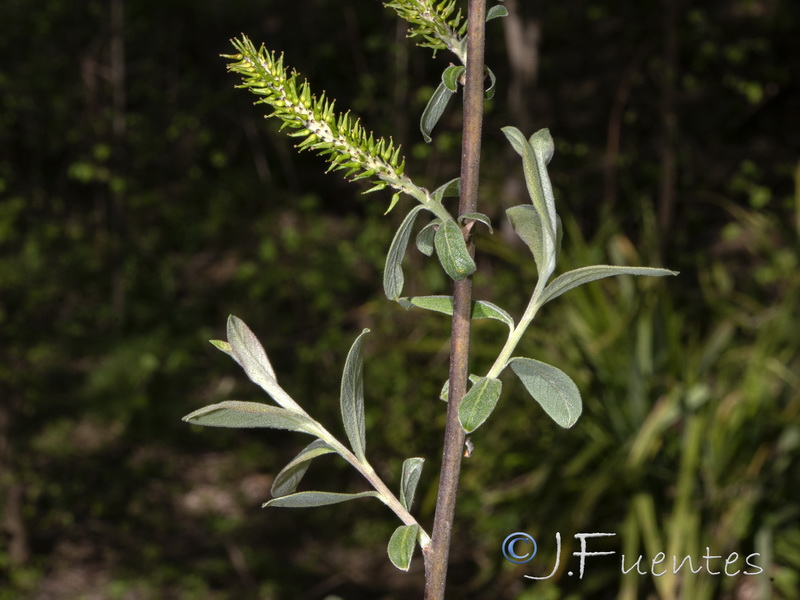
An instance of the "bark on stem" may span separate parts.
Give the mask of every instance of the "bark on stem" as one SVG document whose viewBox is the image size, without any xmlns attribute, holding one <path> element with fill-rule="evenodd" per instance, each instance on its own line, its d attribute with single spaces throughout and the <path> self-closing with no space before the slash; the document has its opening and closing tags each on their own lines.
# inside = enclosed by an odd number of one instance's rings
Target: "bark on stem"
<svg viewBox="0 0 800 600">
<path fill-rule="evenodd" d="M 470 319 L 472 296 L 472 279 L 468 278 L 454 283 L 454 303 L 449 380 L 449 397 L 442 466 L 431 543 L 425 554 L 425 569 L 426 577 L 425 600 L 444 600 L 449 553 L 465 434 L 458 419 L 459 404 L 466 392 L 468 373 Z M 459 205 L 459 214 L 477 211 L 477 207 L 484 91 L 484 57 L 486 0 L 470 0 L 468 8 L 468 29 L 466 82 L 464 88 L 462 152 L 461 163 L 461 195 Z M 469 251 L 474 257 L 474 245 L 468 240 Z M 469 237 L 469 227 L 465 227 L 464 234 Z"/>
</svg>

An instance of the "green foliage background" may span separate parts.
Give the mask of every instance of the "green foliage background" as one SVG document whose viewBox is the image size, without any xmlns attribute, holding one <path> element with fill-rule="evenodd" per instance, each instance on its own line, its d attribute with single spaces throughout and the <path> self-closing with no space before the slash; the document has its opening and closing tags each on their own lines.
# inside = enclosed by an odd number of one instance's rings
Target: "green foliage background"
<svg viewBox="0 0 800 600">
<path fill-rule="evenodd" d="M 386 303 L 379 289 L 384 256 L 402 210 L 383 218 L 384 200 L 323 171 L 320 158 L 296 153 L 224 69 L 229 38 L 243 32 L 281 52 L 311 83 L 360 115 L 369 128 L 405 144 L 408 174 L 431 187 L 457 176 L 460 115 L 452 106 L 426 146 L 418 135 L 417 120 L 449 57 L 411 46 L 401 23 L 377 1 L 241 2 L 6 1 L 0 4 L 0 390 L 0 598 L 344 598 L 418 597 L 422 565 L 405 574 L 394 571 L 383 552 L 394 524 L 388 512 L 368 501 L 301 512 L 261 511 L 272 477 L 307 441 L 285 432 L 194 431 L 179 417 L 215 400 L 264 400 L 235 365 L 204 341 L 223 336 L 227 314 L 239 314 L 262 339 L 282 382 L 312 415 L 337 430 L 339 373 L 354 335 L 370 326 L 365 375 L 370 460 L 387 480 L 397 481 L 404 456 L 427 456 L 417 510 L 423 522 L 432 520 L 444 411 L 436 397 L 447 372 L 448 319 Z M 677 163 L 675 218 L 669 228 L 657 220 L 664 136 L 665 13 L 662 4 L 566 0 L 556 6 L 521 4 L 521 24 L 540 35 L 535 83 L 509 66 L 502 22 L 490 22 L 487 60 L 499 78 L 498 94 L 487 106 L 481 209 L 498 223 L 505 208 L 523 201 L 517 163 L 499 127 L 550 128 L 558 145 L 550 169 L 565 227 L 562 269 L 594 263 L 659 264 L 682 271 L 674 281 L 608 281 L 575 290 L 544 310 L 522 353 L 557 364 L 577 380 L 587 412 L 572 430 L 560 430 L 508 379 L 496 416 L 473 437 L 476 450 L 465 466 L 450 580 L 453 598 L 796 598 L 800 579 L 800 323 L 796 312 L 800 293 L 800 80 L 797 3 L 772 0 L 714 0 L 701 6 L 677 4 L 674 159 Z M 620 576 L 617 563 L 590 564 L 584 581 L 565 574 L 536 585 L 522 577 L 552 564 L 556 530 L 568 541 L 578 531 L 617 531 L 616 550 L 637 556 L 679 546 L 684 554 L 762 552 L 765 576 L 745 578 L 698 576 L 679 590 L 651 577 Z M 503 229 L 480 239 L 476 295 L 520 314 L 536 274 L 527 250 Z M 436 264 L 413 252 L 407 260 L 409 294 L 447 293 L 448 285 Z M 520 529 L 542 544 L 542 561 L 514 569 L 499 554 L 504 536 Z M 321 458 L 308 475 L 315 488 L 360 491 L 363 484 L 344 465 Z M 475 373 L 488 365 L 502 340 L 501 324 L 477 322 L 473 338 Z M 613 188 L 604 167 L 614 131 L 621 135 Z M 124 9 L 122 37 L 110 25 L 114 5 Z M 124 57 L 114 63 L 114 37 L 124 40 Z"/>
</svg>

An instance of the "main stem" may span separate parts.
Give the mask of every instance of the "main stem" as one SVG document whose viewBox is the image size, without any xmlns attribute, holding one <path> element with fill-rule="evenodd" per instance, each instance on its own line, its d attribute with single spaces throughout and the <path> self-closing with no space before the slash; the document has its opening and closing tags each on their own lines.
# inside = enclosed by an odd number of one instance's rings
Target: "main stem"
<svg viewBox="0 0 800 600">
<path fill-rule="evenodd" d="M 454 307 L 452 327 L 448 401 L 442 466 L 431 543 L 424 555 L 426 580 L 425 600 L 444 600 L 449 553 L 465 434 L 458 417 L 458 411 L 461 400 L 466 393 L 468 374 L 470 320 L 472 297 L 472 278 L 468 278 L 454 283 Z M 459 203 L 459 215 L 477 211 L 482 122 L 484 93 L 484 59 L 486 0 L 470 0 L 468 7 L 468 25 L 466 75 L 464 90 L 461 174 L 461 195 Z M 469 225 L 464 230 L 470 252 L 474 257 L 474 247 L 469 238 Z"/>
</svg>

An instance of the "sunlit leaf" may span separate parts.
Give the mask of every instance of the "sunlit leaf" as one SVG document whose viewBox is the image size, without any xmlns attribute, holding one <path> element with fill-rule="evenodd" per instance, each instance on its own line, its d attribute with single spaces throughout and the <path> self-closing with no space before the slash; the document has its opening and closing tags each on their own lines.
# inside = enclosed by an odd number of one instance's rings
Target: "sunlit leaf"
<svg viewBox="0 0 800 600">
<path fill-rule="evenodd" d="M 303 412 L 297 403 L 278 385 L 274 371 L 262 346 L 254 334 L 242 320 L 232 314 L 228 319 L 227 326 L 227 335 L 231 353 L 234 358 L 242 367 L 250 379 L 264 390 L 280 405 L 287 409 L 299 412 Z"/>
<path fill-rule="evenodd" d="M 430 134 L 440 118 L 443 114 L 453 94 L 444 83 L 440 83 L 432 95 L 421 116 L 420 127 L 421 132 L 426 143 L 430 143 L 432 139 Z"/>
<path fill-rule="evenodd" d="M 244 428 L 269 428 L 290 430 L 317 435 L 317 423 L 307 416 L 285 409 L 262 403 L 237 401 L 231 400 L 207 406 L 197 410 L 182 419 L 192 424 L 215 427 Z"/>
<path fill-rule="evenodd" d="M 399 569 L 404 571 L 408 571 L 416 544 L 419 528 L 417 524 L 399 526 L 391 537 L 387 548 L 389 557 L 393 565 Z"/>
<path fill-rule="evenodd" d="M 488 9 L 486 16 L 486 22 L 496 18 L 508 16 L 508 10 L 503 6 L 499 5 L 495 5 Z"/>
<path fill-rule="evenodd" d="M 386 297 L 390 300 L 396 300 L 402 293 L 404 282 L 404 276 L 402 268 L 402 261 L 404 257 L 410 236 L 416 217 L 420 211 L 425 208 L 421 205 L 416 205 L 408 214 L 402 222 L 397 231 L 392 241 L 387 255 L 383 279 L 384 290 Z"/>
<path fill-rule="evenodd" d="M 439 396 L 440 400 L 445 401 L 443 402 L 448 402 L 449 398 L 449 380 L 446 380 L 443 385 Z M 469 376 L 469 381 L 474 384 L 480 379 L 480 377 L 471 373 Z"/>
<path fill-rule="evenodd" d="M 540 215 L 537 209 L 532 205 L 526 204 L 512 207 L 506 210 L 506 214 L 515 232 L 531 251 L 539 273 L 543 272 L 546 266 L 546 255 L 547 249 Z"/>
<path fill-rule="evenodd" d="M 467 433 L 471 433 L 484 423 L 494 409 L 501 394 L 502 384 L 500 380 L 492 378 L 479 378 L 465 395 L 459 406 L 459 418 L 464 429 Z"/>
<path fill-rule="evenodd" d="M 405 460 L 402 467 L 400 494 L 399 498 L 402 505 L 408 510 L 412 507 L 417 485 L 421 475 L 424 462 L 423 458 L 414 457 Z"/>
<path fill-rule="evenodd" d="M 379 497 L 378 493 L 374 491 L 370 491 L 350 494 L 315 491 L 307 491 L 305 492 L 299 492 L 273 499 L 263 504 L 262 507 L 273 507 L 302 508 L 322 506 L 336 504 L 356 499 L 368 497 Z"/>
<path fill-rule="evenodd" d="M 310 465 L 312 459 L 325 454 L 333 453 L 336 451 L 327 443 L 321 439 L 317 439 L 310 444 L 305 448 L 275 476 L 271 489 L 271 493 L 273 497 L 284 496 L 294 492 L 305 474 Z"/>
<path fill-rule="evenodd" d="M 363 340 L 369 329 L 364 329 L 352 345 L 346 360 L 341 382 L 341 409 L 344 427 L 354 453 L 361 461 L 365 460 L 365 449 L 366 445 L 365 436 L 363 374 Z"/>
<path fill-rule="evenodd" d="M 465 278 L 470 275 L 476 270 L 476 266 L 467 248 L 461 229 L 454 220 L 446 220 L 435 233 L 434 240 L 434 245 L 441 264 L 448 276 L 457 281 Z"/>
<path fill-rule="evenodd" d="M 595 265 L 572 270 L 557 277 L 548 284 L 542 295 L 542 304 L 551 300 L 576 287 L 589 282 L 618 275 L 628 275 L 660 277 L 664 276 L 677 275 L 678 272 L 662 268 L 644 267 L 627 267 L 604 265 Z"/>
<path fill-rule="evenodd" d="M 571 427 L 578 419 L 582 411 L 582 403 L 580 393 L 576 385 L 568 375 L 559 369 L 551 365 L 527 358 L 512 358 L 508 364 L 521 381 L 528 392 L 542 407 L 547 414 L 559 425 L 565 428 Z"/>
</svg>

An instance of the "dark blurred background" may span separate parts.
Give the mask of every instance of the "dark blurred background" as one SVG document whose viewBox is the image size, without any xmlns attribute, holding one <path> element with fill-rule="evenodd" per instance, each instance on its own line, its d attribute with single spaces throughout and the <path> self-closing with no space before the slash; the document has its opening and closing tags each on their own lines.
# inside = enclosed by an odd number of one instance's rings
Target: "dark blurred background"
<svg viewBox="0 0 800 600">
<path fill-rule="evenodd" d="M 428 146 L 418 132 L 418 118 L 450 57 L 436 57 L 405 39 L 406 27 L 376 0 L 243 1 L 2 0 L 0 15 L 0 599 L 359 600 L 421 598 L 421 562 L 402 574 L 386 561 L 385 546 L 397 522 L 383 506 L 368 500 L 303 511 L 262 508 L 273 476 L 310 440 L 295 433 L 192 428 L 179 419 L 198 407 L 225 399 L 267 400 L 234 363 L 205 340 L 223 337 L 227 314 L 238 314 L 261 337 L 283 384 L 313 415 L 339 433 L 338 380 L 349 345 L 363 326 L 371 327 L 365 365 L 369 458 L 395 487 L 403 458 L 427 457 L 415 511 L 424 525 L 432 522 L 444 411 L 436 396 L 447 372 L 449 319 L 388 303 L 379 288 L 386 249 L 411 200 L 384 217 L 390 194 L 360 195 L 366 186 L 347 183 L 313 154 L 298 154 L 225 68 L 230 38 L 241 33 L 286 54 L 287 61 L 376 132 L 404 143 L 408 174 L 430 188 L 458 175 L 460 108 L 453 102 Z M 499 131 L 511 123 L 529 134 L 549 126 L 557 145 L 550 169 L 565 230 L 561 270 L 596 263 L 662 265 L 682 272 L 674 280 L 616 279 L 583 286 L 546 307 L 518 352 L 562 367 L 582 389 L 585 414 L 571 431 L 558 428 L 511 378 L 493 419 L 473 436 L 475 450 L 462 475 L 448 598 L 488 599 L 797 599 L 800 586 L 800 270 L 800 4 L 790 0 L 665 0 L 661 2 L 506 0 L 511 17 L 489 23 L 487 61 L 499 78 L 497 96 L 487 104 L 481 205 L 499 230 L 479 237 L 476 294 L 519 315 L 536 280 L 531 256 L 501 222 L 504 208 L 527 201 L 519 160 Z M 758 554 L 759 576 L 620 574 L 619 554 L 631 557 L 693 556 L 697 567 L 707 550 L 722 557 Z M 335 457 L 318 458 L 305 479 L 304 488 L 360 492 L 365 483 Z M 448 293 L 449 285 L 435 262 L 412 250 L 406 260 L 408 294 Z M 617 551 L 613 558 L 590 558 L 584 579 L 566 574 L 576 532 L 617 532 L 591 548 Z M 480 321 L 474 326 L 472 372 L 485 370 L 505 338 L 502 324 Z M 502 559 L 499 545 L 515 530 L 539 539 L 537 560 L 518 568 Z M 552 579 L 535 583 L 522 575 L 547 576 L 555 560 L 555 532 L 562 534 L 562 567 Z"/>
</svg>

